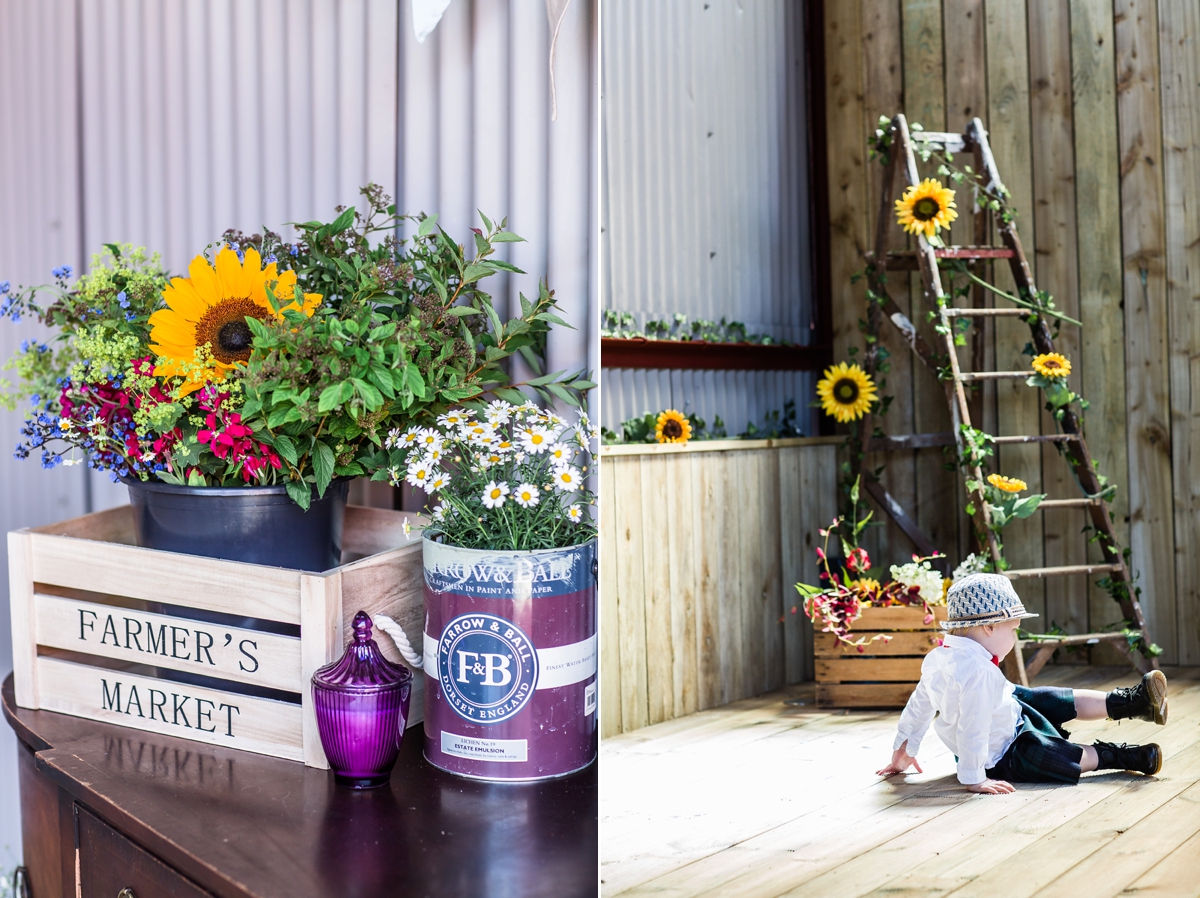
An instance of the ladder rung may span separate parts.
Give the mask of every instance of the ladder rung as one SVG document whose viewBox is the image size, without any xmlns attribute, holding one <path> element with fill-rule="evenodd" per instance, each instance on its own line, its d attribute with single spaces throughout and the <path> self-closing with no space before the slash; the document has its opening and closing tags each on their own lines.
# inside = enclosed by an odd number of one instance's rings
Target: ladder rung
<svg viewBox="0 0 1200 898">
<path fill-rule="evenodd" d="M 1079 441 L 1079 434 L 1065 433 L 1063 434 L 1014 436 L 995 436 L 992 441 L 995 445 L 1004 445 L 1034 443 Z"/>
<path fill-rule="evenodd" d="M 1101 500 L 1089 498 L 1074 498 L 1072 499 L 1050 499 L 1044 500 L 1039 504 L 1038 508 L 1048 510 L 1066 508 L 1084 508 L 1099 505 Z"/>
<path fill-rule="evenodd" d="M 1014 256 L 1013 251 L 1005 247 L 981 246 L 954 246 L 933 248 L 935 258 L 970 261 L 983 260 L 1008 259 Z M 888 270 L 919 270 L 917 250 L 888 250 L 886 266 Z M 874 251 L 869 251 L 865 254 L 869 263 L 874 261 Z"/>
<path fill-rule="evenodd" d="M 943 310 L 946 317 L 1022 317 L 1037 314 L 1029 310 L 1018 308 L 948 308 Z"/>
<path fill-rule="evenodd" d="M 1061 636 L 1046 636 L 1038 638 L 1020 639 L 1018 643 L 1020 647 L 1059 646 L 1067 645 L 1094 644 L 1108 640 L 1126 640 L 1126 634 L 1122 632 L 1104 632 Z"/>
<path fill-rule="evenodd" d="M 964 134 L 949 132 L 939 132 L 919 130 L 911 132 L 911 139 L 914 144 L 935 144 L 952 153 L 960 153 L 965 151 L 966 141 Z"/>
<path fill-rule="evenodd" d="M 1038 568 L 1003 571 L 1004 575 L 1012 580 L 1081 574 L 1109 573 L 1121 570 L 1122 566 L 1118 564 L 1097 564 L 1095 565 L 1085 565 Z"/>
<path fill-rule="evenodd" d="M 985 372 L 961 372 L 957 378 L 964 383 L 969 382 L 991 380 L 1011 379 L 1026 378 L 1032 375 L 1033 371 L 1003 371 Z"/>
</svg>

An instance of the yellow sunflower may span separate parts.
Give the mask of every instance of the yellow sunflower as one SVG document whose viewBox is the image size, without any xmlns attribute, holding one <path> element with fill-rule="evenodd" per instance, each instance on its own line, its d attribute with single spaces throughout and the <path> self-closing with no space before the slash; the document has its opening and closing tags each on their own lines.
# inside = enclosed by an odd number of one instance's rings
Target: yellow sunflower
<svg viewBox="0 0 1200 898">
<path fill-rule="evenodd" d="M 1048 378 L 1054 378 L 1065 377 L 1071 373 L 1071 363 L 1066 357 L 1055 352 L 1038 355 L 1032 361 L 1032 366 L 1037 373 Z"/>
<path fill-rule="evenodd" d="M 202 388 L 206 382 L 221 382 L 229 371 L 248 360 L 251 349 L 251 332 L 246 319 L 252 317 L 264 322 L 273 317 L 281 321 L 285 310 L 299 311 L 311 317 L 322 300 L 321 294 L 305 294 L 302 305 L 295 300 L 296 276 L 294 270 L 277 273 L 275 262 L 262 269 L 260 254 L 253 248 L 246 249 L 243 263 L 232 249 L 225 247 L 217 254 L 215 267 L 202 256 L 195 257 L 189 265 L 189 278 L 174 278 L 162 294 L 168 308 L 157 311 L 149 317 L 151 349 L 158 357 L 155 375 L 184 377 L 185 381 L 178 389 L 179 398 Z M 283 303 L 279 314 L 272 310 L 266 291 L 268 286 L 272 287 L 277 302 Z M 207 360 L 204 365 L 197 366 L 198 353 Z"/>
<path fill-rule="evenodd" d="M 1019 492 L 1028 488 L 1028 486 L 1026 482 L 1017 478 L 1011 478 L 998 474 L 989 474 L 987 479 L 988 483 L 1002 491 L 1012 493 Z"/>
<path fill-rule="evenodd" d="M 689 441 L 692 435 L 692 431 L 690 423 L 684 415 L 673 409 L 668 409 L 659 414 L 656 423 L 655 437 L 658 443 L 685 443 Z"/>
<path fill-rule="evenodd" d="M 926 179 L 920 184 L 907 188 L 901 199 L 895 202 L 898 223 L 910 234 L 924 233 L 927 239 L 934 237 L 939 229 L 948 227 L 958 216 L 953 190 L 943 187 L 940 181 L 933 179 Z"/>
<path fill-rule="evenodd" d="M 842 362 L 825 370 L 823 379 L 817 383 L 817 393 L 825 413 L 832 416 L 840 423 L 846 423 L 861 418 L 870 408 L 872 403 L 877 399 L 876 388 L 871 378 L 856 364 L 849 364 Z"/>
</svg>

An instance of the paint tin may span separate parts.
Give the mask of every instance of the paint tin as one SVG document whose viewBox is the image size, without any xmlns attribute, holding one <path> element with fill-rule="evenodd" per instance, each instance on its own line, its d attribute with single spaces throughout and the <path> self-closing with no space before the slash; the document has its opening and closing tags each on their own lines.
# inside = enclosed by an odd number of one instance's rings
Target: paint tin
<svg viewBox="0 0 1200 898">
<path fill-rule="evenodd" d="M 437 767 L 459 775 L 495 781 L 528 781 L 562 776 L 584 768 L 595 759 L 597 728 L 597 628 L 595 542 L 570 548 L 524 552 L 463 549 L 424 538 L 425 616 L 423 669 L 425 673 L 425 758 Z"/>
</svg>

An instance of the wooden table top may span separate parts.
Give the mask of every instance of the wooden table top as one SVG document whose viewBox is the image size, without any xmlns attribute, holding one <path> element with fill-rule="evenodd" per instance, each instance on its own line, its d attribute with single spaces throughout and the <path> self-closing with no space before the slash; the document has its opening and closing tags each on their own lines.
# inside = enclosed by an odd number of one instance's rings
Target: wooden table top
<svg viewBox="0 0 1200 898">
<path fill-rule="evenodd" d="M 156 855 L 220 897 L 299 898 L 336 896 L 510 896 L 560 898 L 598 894 L 597 764 L 564 779 L 535 784 L 494 784 L 463 779 L 438 770 L 423 760 L 420 727 L 409 730 L 388 787 L 358 793 L 335 785 L 331 773 L 292 762 L 15 706 L 11 674 L 2 686 L 3 712 L 19 739 L 36 752 L 37 769 Z"/>
</svg>

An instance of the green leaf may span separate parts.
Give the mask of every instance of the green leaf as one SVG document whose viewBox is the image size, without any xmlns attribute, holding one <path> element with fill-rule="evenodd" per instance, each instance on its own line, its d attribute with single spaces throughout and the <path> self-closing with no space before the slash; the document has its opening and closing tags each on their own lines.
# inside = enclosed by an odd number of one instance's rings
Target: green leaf
<svg viewBox="0 0 1200 898">
<path fill-rule="evenodd" d="M 481 311 L 468 306 L 454 306 L 444 310 L 445 315 L 459 318 L 481 314 Z"/>
<path fill-rule="evenodd" d="M 352 205 L 344 211 L 331 225 L 331 233 L 339 233 L 350 227 L 354 222 L 356 210 Z"/>
<path fill-rule="evenodd" d="M 515 388 L 509 387 L 497 387 L 492 391 L 497 397 L 513 404 L 521 405 L 529 398 Z"/>
<path fill-rule="evenodd" d="M 286 484 L 286 489 L 289 496 L 293 501 L 307 512 L 311 502 L 311 488 L 308 483 L 304 482 L 291 481 Z"/>
<path fill-rule="evenodd" d="M 438 213 L 426 217 L 421 220 L 418 231 L 418 236 L 425 237 L 433 233 L 437 227 Z"/>
<path fill-rule="evenodd" d="M 294 442 L 290 437 L 282 434 L 274 436 L 274 447 L 280 456 L 293 466 L 297 465 L 298 461 L 298 452 Z"/>
<path fill-rule="evenodd" d="M 566 327 L 571 329 L 575 329 L 561 318 L 549 312 L 543 312 L 534 316 L 534 320 L 544 321 Z"/>
<path fill-rule="evenodd" d="M 480 263 L 480 265 L 491 268 L 495 270 L 505 271 L 519 273 L 524 273 L 517 267 L 501 260 L 488 260 Z"/>
<path fill-rule="evenodd" d="M 501 231 L 490 238 L 493 243 L 505 243 L 526 242 L 525 239 L 511 232 Z"/>
<path fill-rule="evenodd" d="M 486 264 L 476 264 L 474 263 L 467 266 L 463 274 L 463 283 L 472 283 L 490 275 L 495 273 L 493 269 Z"/>
<path fill-rule="evenodd" d="M 337 407 L 341 401 L 339 396 L 341 387 L 341 384 L 334 384 L 324 389 L 321 394 L 318 404 L 318 413 L 325 413 Z"/>
<path fill-rule="evenodd" d="M 317 441 L 314 446 L 312 455 L 313 467 L 316 478 L 318 496 L 323 496 L 332 478 L 336 460 L 333 450 L 325 443 Z"/>
</svg>

